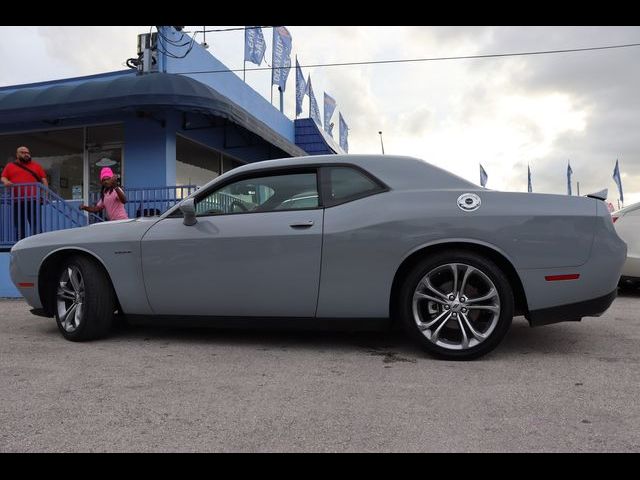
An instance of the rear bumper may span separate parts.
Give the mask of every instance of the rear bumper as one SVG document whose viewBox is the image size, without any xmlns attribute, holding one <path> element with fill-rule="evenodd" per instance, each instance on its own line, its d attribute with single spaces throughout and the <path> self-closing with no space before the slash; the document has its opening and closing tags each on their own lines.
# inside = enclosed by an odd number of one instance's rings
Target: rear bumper
<svg viewBox="0 0 640 480">
<path fill-rule="evenodd" d="M 530 311 L 526 316 L 532 327 L 568 321 L 579 321 L 586 316 L 599 316 L 607 310 L 613 302 L 617 295 L 617 288 L 608 294 L 597 298 L 575 303 L 554 307 Z"/>
</svg>

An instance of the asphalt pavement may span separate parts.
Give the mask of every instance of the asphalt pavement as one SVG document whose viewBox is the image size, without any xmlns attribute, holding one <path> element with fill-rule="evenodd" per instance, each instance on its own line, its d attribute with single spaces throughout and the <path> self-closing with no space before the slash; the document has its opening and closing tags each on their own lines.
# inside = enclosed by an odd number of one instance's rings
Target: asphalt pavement
<svg viewBox="0 0 640 480">
<path fill-rule="evenodd" d="M 401 332 L 349 333 L 131 327 L 119 329 L 107 339 L 85 343 L 68 342 L 59 334 L 54 320 L 32 316 L 25 301 L 0 299 L 0 452 L 353 452 L 625 452 L 640 452 L 640 291 L 622 293 L 603 317 L 533 328 L 520 316 L 496 351 L 474 362 L 454 362 L 433 359 L 414 346 Z"/>
</svg>

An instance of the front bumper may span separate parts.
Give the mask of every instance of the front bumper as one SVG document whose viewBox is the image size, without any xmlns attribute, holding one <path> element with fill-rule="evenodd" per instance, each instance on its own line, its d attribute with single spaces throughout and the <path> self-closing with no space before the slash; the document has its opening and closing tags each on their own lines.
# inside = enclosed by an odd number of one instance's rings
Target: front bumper
<svg viewBox="0 0 640 480">
<path fill-rule="evenodd" d="M 30 306 L 36 309 L 42 308 L 38 287 L 38 279 L 37 275 L 28 275 L 21 266 L 16 253 L 12 250 L 10 258 L 10 263 L 9 267 L 11 279 L 19 292 Z"/>
<path fill-rule="evenodd" d="M 545 325 L 567 321 L 579 321 L 586 316 L 599 316 L 607 310 L 616 298 L 617 294 L 617 288 L 608 294 L 597 298 L 575 303 L 554 307 L 530 311 L 525 317 L 526 317 L 532 327 Z"/>
</svg>

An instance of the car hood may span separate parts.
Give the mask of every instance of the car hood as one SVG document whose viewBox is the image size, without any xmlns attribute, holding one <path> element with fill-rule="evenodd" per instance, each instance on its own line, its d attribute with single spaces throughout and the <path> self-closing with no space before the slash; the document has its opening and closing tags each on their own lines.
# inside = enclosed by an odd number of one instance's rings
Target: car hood
<svg viewBox="0 0 640 480">
<path fill-rule="evenodd" d="M 39 234 L 28 237 L 16 243 L 10 251 L 15 252 L 26 249 L 45 247 L 74 246 L 86 246 L 94 243 L 139 241 L 147 230 L 160 219 L 156 217 L 119 220 L 99 223 L 84 227 L 72 228 Z"/>
</svg>

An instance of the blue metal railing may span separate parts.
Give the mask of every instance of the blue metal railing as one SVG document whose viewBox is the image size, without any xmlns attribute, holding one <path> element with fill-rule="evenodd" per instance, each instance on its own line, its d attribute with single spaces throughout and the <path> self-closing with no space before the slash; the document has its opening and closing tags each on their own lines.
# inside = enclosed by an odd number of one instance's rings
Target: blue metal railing
<svg viewBox="0 0 640 480">
<path fill-rule="evenodd" d="M 52 231 L 85 226 L 89 224 L 104 221 L 104 216 L 82 211 L 75 205 L 65 200 L 48 188 L 38 182 L 7 186 L 0 185 L 0 248 L 9 248 L 19 240 L 27 236 Z M 128 200 L 125 208 L 130 218 L 160 215 L 198 188 L 190 184 L 189 186 L 178 186 L 124 189 Z M 91 193 L 90 202 L 93 206 L 99 201 L 100 193 Z"/>
<path fill-rule="evenodd" d="M 129 218 L 157 216 L 162 214 L 199 188 L 194 185 L 187 185 L 185 186 L 151 187 L 147 188 L 123 188 L 127 201 L 125 208 Z M 89 197 L 90 205 L 95 206 L 100 199 L 100 192 L 92 192 Z"/>
<path fill-rule="evenodd" d="M 5 186 L 0 184 L 0 248 L 8 248 L 24 237 L 45 232 L 84 226 L 88 224 L 88 216 L 84 213 L 71 205 L 50 189 L 39 183 L 30 183 Z"/>
</svg>

